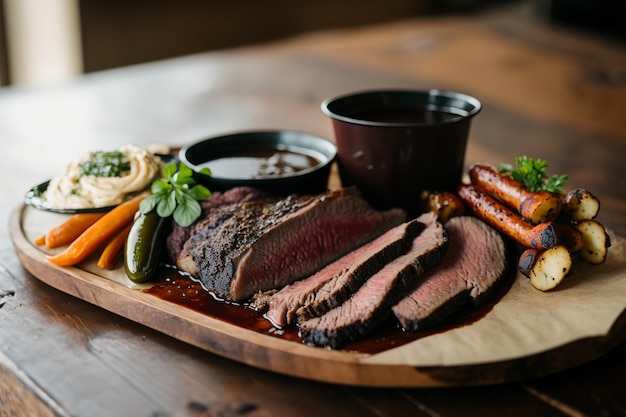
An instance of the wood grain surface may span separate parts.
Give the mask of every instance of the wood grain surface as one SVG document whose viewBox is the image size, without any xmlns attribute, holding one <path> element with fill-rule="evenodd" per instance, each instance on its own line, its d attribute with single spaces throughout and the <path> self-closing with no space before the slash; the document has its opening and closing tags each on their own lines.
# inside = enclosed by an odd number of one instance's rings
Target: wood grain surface
<svg viewBox="0 0 626 417">
<path fill-rule="evenodd" d="M 355 30 L 326 31 L 267 45 L 188 56 L 161 62 L 92 74 L 69 83 L 44 89 L 0 89 L 0 142 L 4 151 L 0 236 L 0 415 L 5 416 L 279 416 L 423 416 L 623 416 L 626 409 L 626 342 L 590 362 L 549 376 L 496 385 L 455 388 L 386 389 L 329 384 L 269 372 L 215 355 L 55 289 L 34 277 L 21 263 L 8 231 L 12 214 L 21 201 L 26 190 L 62 170 L 68 161 L 90 150 L 127 144 L 167 143 L 180 146 L 201 138 L 236 130 L 266 128 L 297 129 L 332 138 L 331 124 L 321 113 L 319 105 L 326 97 L 354 90 L 383 87 L 435 88 L 457 90 L 480 97 L 484 107 L 472 126 L 466 162 L 501 163 L 523 154 L 548 160 L 552 172 L 570 174 L 569 186 L 591 189 L 602 201 L 600 220 L 619 236 L 626 236 L 626 134 L 622 109 L 626 108 L 626 49 L 621 44 L 548 25 L 516 7 L 477 15 L 415 19 Z"/>
</svg>

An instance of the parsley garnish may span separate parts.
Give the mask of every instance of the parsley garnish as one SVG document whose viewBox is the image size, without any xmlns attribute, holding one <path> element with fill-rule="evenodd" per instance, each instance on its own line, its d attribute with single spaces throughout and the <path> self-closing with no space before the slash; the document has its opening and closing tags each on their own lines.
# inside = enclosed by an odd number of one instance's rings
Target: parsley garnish
<svg viewBox="0 0 626 417">
<path fill-rule="evenodd" d="M 122 173 L 131 169 L 131 165 L 124 153 L 118 151 L 108 152 L 99 151 L 91 153 L 91 158 L 87 161 L 80 164 L 81 170 L 81 175 L 89 175 L 99 177 L 120 177 Z"/>
<path fill-rule="evenodd" d="M 172 216 L 175 222 L 184 227 L 189 226 L 199 218 L 201 214 L 201 207 L 198 201 L 206 199 L 210 195 L 210 191 L 204 186 L 195 184 L 193 176 L 193 171 L 182 163 L 180 163 L 178 169 L 174 163 L 164 167 L 164 178 L 158 179 L 153 182 L 151 186 L 151 190 L 152 194 L 142 201 L 139 208 L 141 213 L 146 214 L 155 209 L 158 215 L 162 217 L 167 217 Z M 207 168 L 202 172 L 210 176 L 210 172 Z"/>
<path fill-rule="evenodd" d="M 43 193 L 39 186 L 34 186 L 31 190 L 31 195 L 35 198 L 41 198 L 43 195 Z"/>
<path fill-rule="evenodd" d="M 521 182 L 532 192 L 545 191 L 556 193 L 562 193 L 564 185 L 568 178 L 568 175 L 555 175 L 549 176 L 544 172 L 548 165 L 546 161 L 539 159 L 535 159 L 525 156 L 515 158 L 517 169 L 509 164 L 501 164 L 500 168 L 500 172 L 507 173 L 515 180 Z"/>
</svg>

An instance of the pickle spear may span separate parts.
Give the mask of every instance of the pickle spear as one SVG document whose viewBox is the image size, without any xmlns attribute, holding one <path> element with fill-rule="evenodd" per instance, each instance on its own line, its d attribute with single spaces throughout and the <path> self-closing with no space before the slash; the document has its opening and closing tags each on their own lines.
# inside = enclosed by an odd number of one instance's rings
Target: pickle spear
<svg viewBox="0 0 626 417">
<path fill-rule="evenodd" d="M 124 259 L 126 273 L 130 280 L 136 283 L 143 283 L 151 280 L 157 270 L 165 236 L 168 219 L 158 215 L 156 211 L 145 213 L 139 212 L 133 223 L 125 245 L 125 254 Z"/>
</svg>

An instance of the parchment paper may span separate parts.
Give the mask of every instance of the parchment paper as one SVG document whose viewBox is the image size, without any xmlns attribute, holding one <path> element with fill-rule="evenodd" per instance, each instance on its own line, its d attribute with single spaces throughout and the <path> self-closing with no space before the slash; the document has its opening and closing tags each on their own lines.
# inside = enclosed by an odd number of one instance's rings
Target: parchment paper
<svg viewBox="0 0 626 417">
<path fill-rule="evenodd" d="M 587 337 L 606 335 L 615 321 L 626 308 L 626 240 L 609 232 L 612 243 L 606 262 L 600 265 L 591 265 L 577 259 L 570 273 L 556 289 L 549 292 L 542 292 L 534 289 L 527 278 L 518 273 L 510 290 L 485 317 L 470 325 L 420 339 L 407 345 L 378 354 L 363 361 L 367 363 L 408 364 L 419 366 L 442 366 L 465 365 L 515 359 L 532 355 Z"/>
</svg>

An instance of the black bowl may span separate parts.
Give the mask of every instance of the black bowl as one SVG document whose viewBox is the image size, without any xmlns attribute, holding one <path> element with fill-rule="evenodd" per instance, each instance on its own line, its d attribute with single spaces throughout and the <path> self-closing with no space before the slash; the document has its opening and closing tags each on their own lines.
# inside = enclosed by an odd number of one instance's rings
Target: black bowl
<svg viewBox="0 0 626 417">
<path fill-rule="evenodd" d="M 373 90 L 350 93 L 325 100 L 322 104 L 322 111 L 331 118 L 338 152 L 337 160 L 342 186 L 356 186 L 367 201 L 378 208 L 402 207 L 412 215 L 420 212 L 422 191 L 455 191 L 461 181 L 470 126 L 473 117 L 479 113 L 482 104 L 476 98 L 460 93 L 435 90 Z"/>
<path fill-rule="evenodd" d="M 257 188 L 272 194 L 284 196 L 291 194 L 318 194 L 327 190 L 331 166 L 336 156 L 337 148 L 331 141 L 312 134 L 294 131 L 247 131 L 209 138 L 184 147 L 179 152 L 180 161 L 192 169 L 197 181 L 206 186 L 212 191 L 222 191 L 239 186 L 248 186 Z M 221 173 L 211 166 L 217 166 L 216 159 L 245 155 L 265 155 L 269 156 L 285 152 L 313 161 L 312 166 L 292 172 L 253 177 L 239 174 L 244 170 Z M 199 171 L 205 166 L 212 170 L 212 175 L 205 175 Z"/>
</svg>

